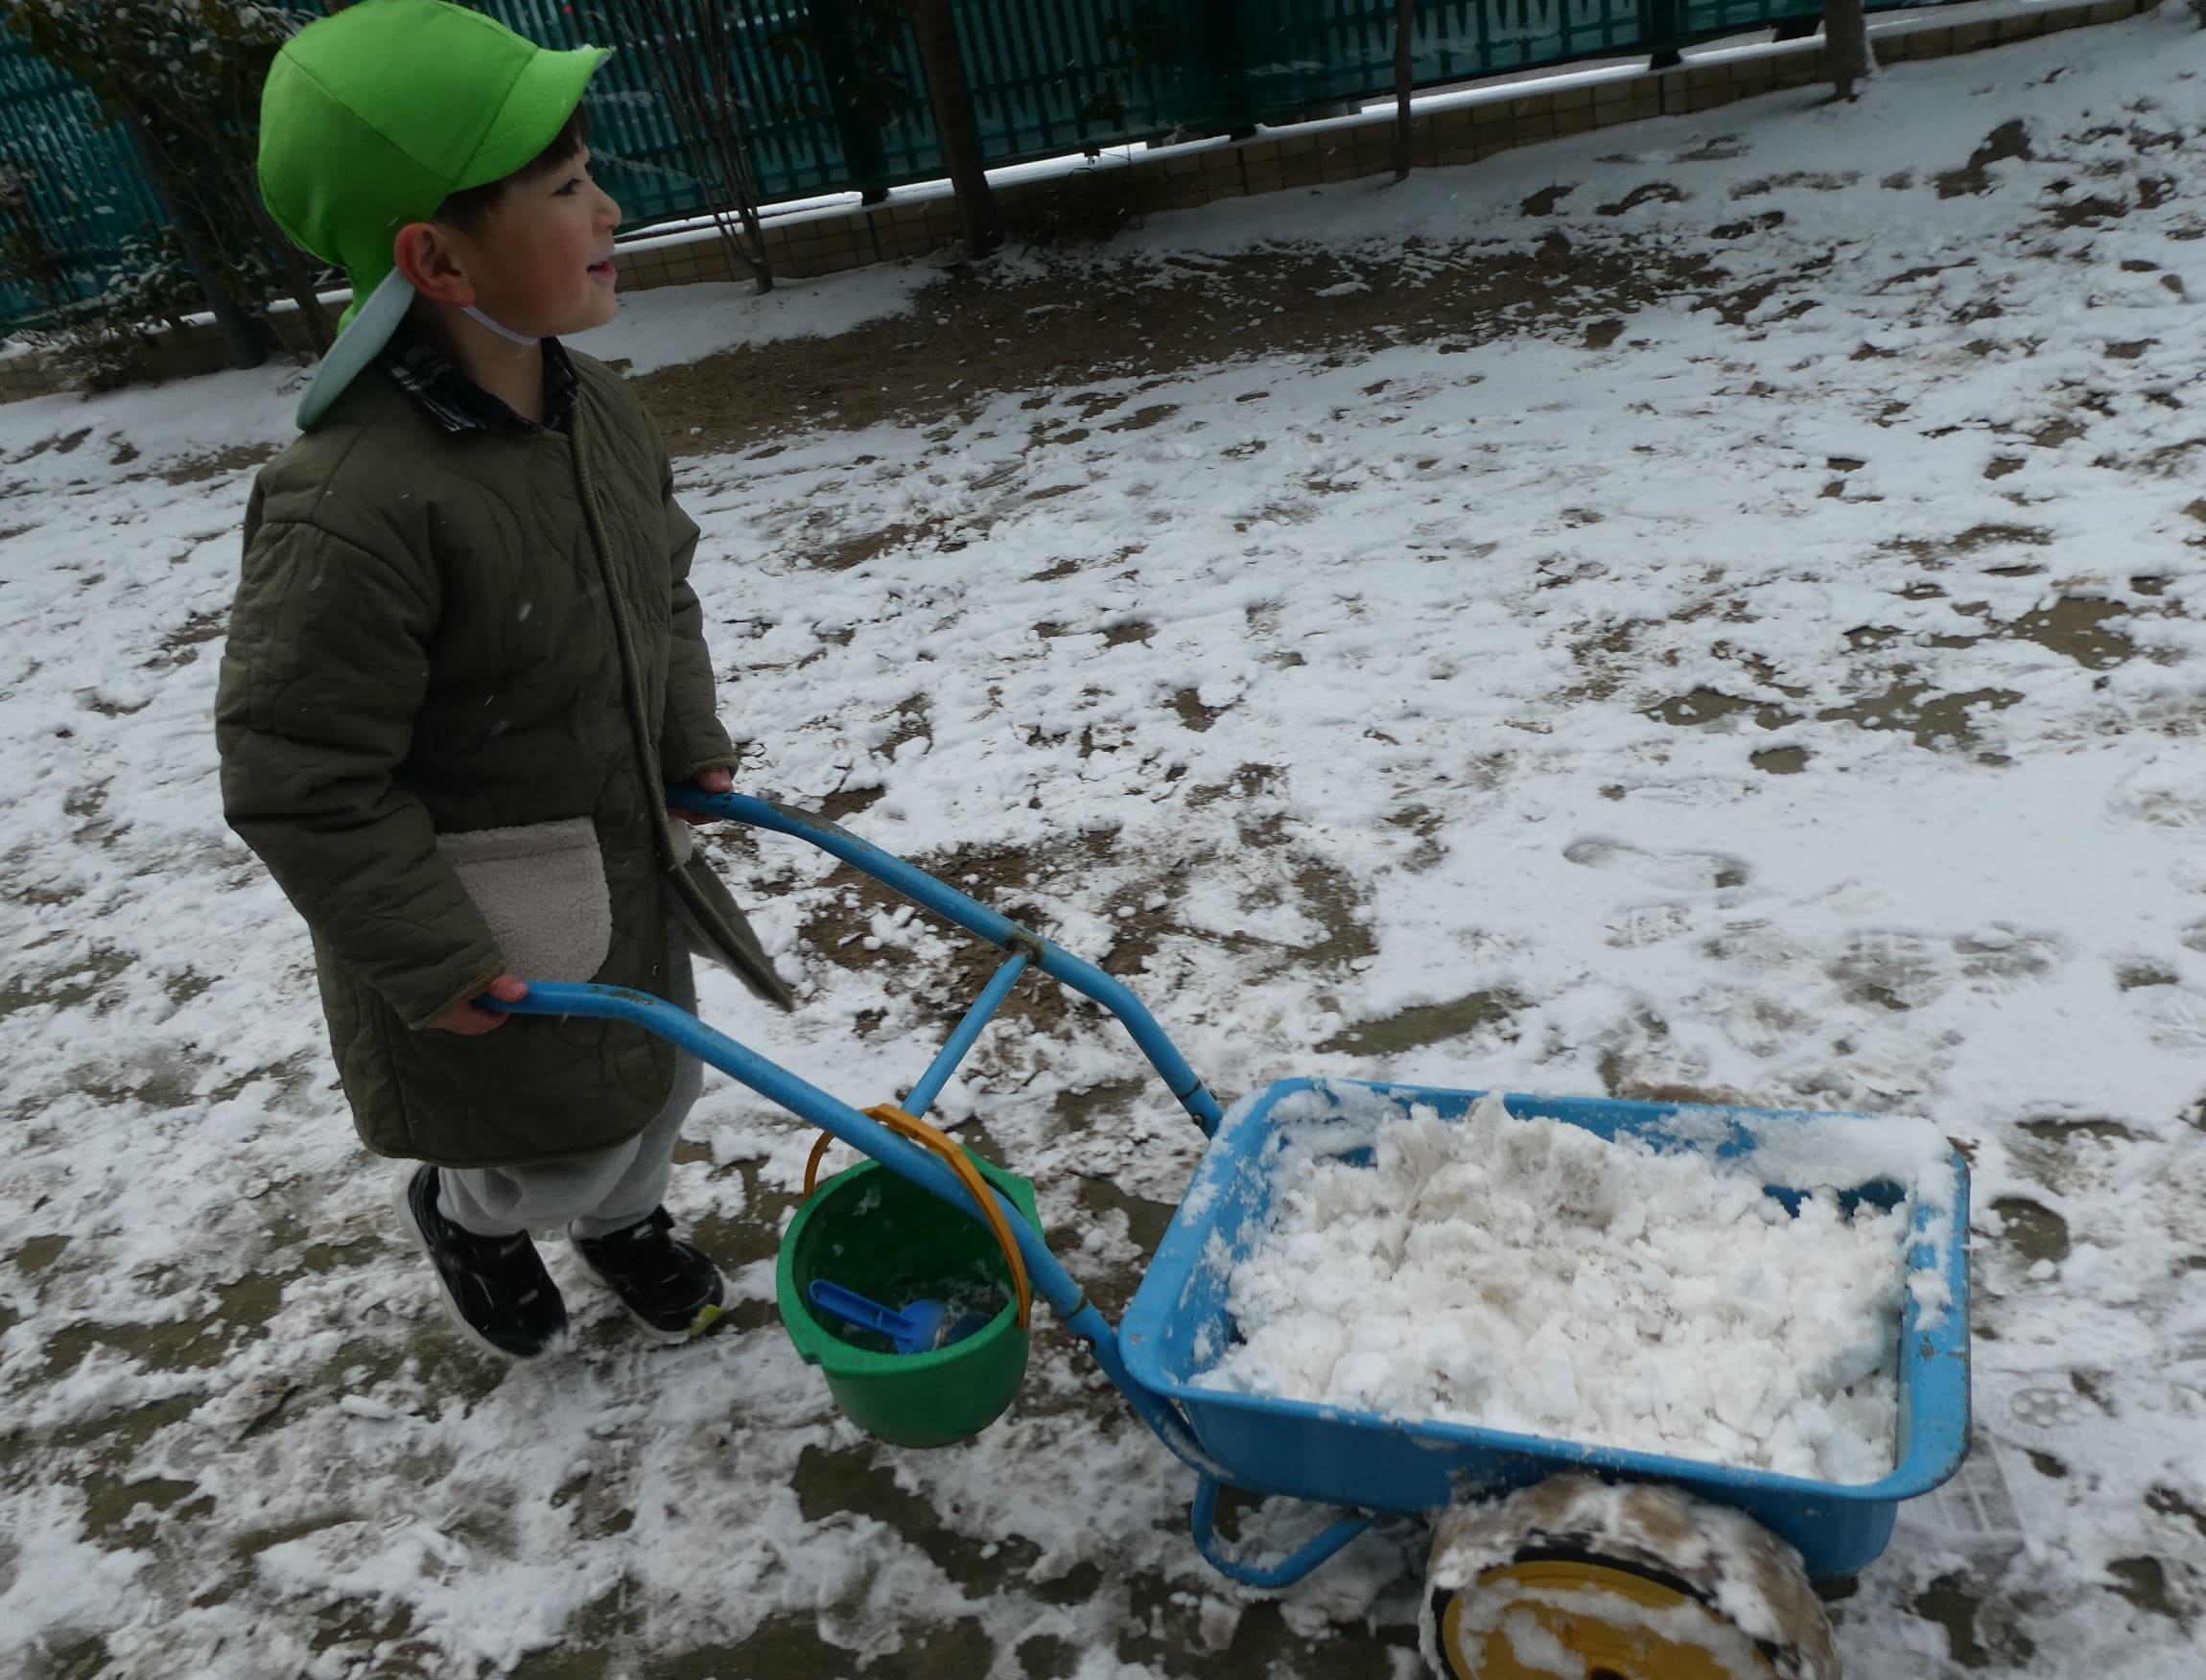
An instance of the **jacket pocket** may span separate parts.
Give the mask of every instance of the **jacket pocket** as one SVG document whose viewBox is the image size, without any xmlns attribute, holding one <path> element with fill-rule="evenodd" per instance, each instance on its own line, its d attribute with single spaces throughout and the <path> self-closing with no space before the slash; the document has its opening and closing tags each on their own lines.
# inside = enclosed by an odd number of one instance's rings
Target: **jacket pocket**
<svg viewBox="0 0 2206 1680">
<path fill-rule="evenodd" d="M 609 959 L 613 930 L 610 895 L 594 821 L 587 816 L 527 826 L 439 834 L 436 842 L 486 923 L 510 972 L 530 981 L 585 982 L 594 978 Z"/>
</svg>

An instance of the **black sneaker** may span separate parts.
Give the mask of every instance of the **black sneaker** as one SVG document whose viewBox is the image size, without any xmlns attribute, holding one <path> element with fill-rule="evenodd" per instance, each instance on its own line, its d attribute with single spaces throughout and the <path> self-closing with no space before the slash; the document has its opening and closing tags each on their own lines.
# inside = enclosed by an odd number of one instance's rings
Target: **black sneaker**
<svg viewBox="0 0 2206 1680">
<path fill-rule="evenodd" d="M 574 1246 L 588 1268 L 611 1290 L 637 1323 L 655 1337 L 671 1342 L 685 1341 L 701 1333 L 722 1316 L 725 1292 L 722 1277 L 711 1260 L 693 1248 L 671 1237 L 672 1220 L 662 1205 L 634 1225 L 597 1237 L 575 1237 Z"/>
<path fill-rule="evenodd" d="M 563 1300 L 528 1233 L 500 1237 L 479 1236 L 457 1225 L 443 1215 L 438 1204 L 438 1169 L 423 1164 L 403 1182 L 397 1203 L 401 1221 L 434 1265 L 448 1316 L 472 1340 L 486 1349 L 516 1360 L 530 1360 L 545 1354 L 563 1341 L 569 1324 Z"/>
</svg>

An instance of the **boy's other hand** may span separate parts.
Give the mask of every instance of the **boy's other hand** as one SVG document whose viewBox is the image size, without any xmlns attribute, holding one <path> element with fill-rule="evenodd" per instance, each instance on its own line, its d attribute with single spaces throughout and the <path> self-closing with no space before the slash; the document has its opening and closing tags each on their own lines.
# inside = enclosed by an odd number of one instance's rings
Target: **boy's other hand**
<svg viewBox="0 0 2206 1680">
<path fill-rule="evenodd" d="M 508 1017 L 502 1014 L 482 1009 L 473 999 L 453 1007 L 431 1023 L 431 1030 L 448 1032 L 470 1037 L 484 1035 L 504 1025 Z M 505 1003 L 518 1003 L 528 995 L 528 986 L 517 976 L 506 972 L 494 978 L 485 990 L 487 994 Z"/>
<path fill-rule="evenodd" d="M 734 773 L 726 767 L 704 770 L 693 779 L 697 785 L 709 793 L 721 794 L 734 792 Z M 710 823 L 721 820 L 707 814 L 690 811 L 670 805 L 668 808 L 671 817 L 693 825 Z"/>
</svg>

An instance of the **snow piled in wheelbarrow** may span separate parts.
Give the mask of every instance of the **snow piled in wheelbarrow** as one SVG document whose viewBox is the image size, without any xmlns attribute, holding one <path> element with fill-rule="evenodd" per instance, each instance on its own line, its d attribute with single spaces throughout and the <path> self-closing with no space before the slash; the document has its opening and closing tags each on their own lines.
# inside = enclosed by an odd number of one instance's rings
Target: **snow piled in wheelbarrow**
<svg viewBox="0 0 2206 1680">
<path fill-rule="evenodd" d="M 1375 1096 L 1344 1104 L 1338 1087 L 1286 1098 L 1267 1219 L 1230 1274 L 1228 1305 L 1242 1339 L 1197 1381 L 1203 1387 L 1681 1457 L 1837 1482 L 1875 1482 L 1893 1468 L 1897 1407 L 1896 1355 L 1915 1201 L 1845 1210 L 1836 1190 L 1885 1174 L 1951 1202 L 1935 1131 L 1903 1121 L 1773 1123 L 1746 1171 L 1699 1151 L 1611 1140 L 1555 1119 L 1512 1117 L 1498 1095 L 1485 1098 L 1459 1123 Z M 1768 1177 L 1808 1192 L 1795 1216 L 1763 1190 Z"/>
</svg>

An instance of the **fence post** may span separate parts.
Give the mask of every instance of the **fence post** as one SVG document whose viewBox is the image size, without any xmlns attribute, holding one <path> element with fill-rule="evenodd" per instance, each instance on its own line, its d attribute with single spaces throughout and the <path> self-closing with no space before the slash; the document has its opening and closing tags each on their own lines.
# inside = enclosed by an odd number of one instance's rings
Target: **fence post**
<svg viewBox="0 0 2206 1680">
<path fill-rule="evenodd" d="M 1679 67 L 1682 60 L 1678 42 L 1684 32 L 1683 0 L 1640 0 L 1643 35 L 1651 45 L 1650 69 L 1658 71 Z"/>
<path fill-rule="evenodd" d="M 1195 0 L 1198 16 L 1198 59 L 1216 115 L 1208 127 L 1222 129 L 1238 138 L 1254 132 L 1256 125 L 1248 90 L 1247 65 L 1240 0 Z"/>
<path fill-rule="evenodd" d="M 1396 0 L 1395 19 L 1395 67 L 1396 119 L 1395 131 L 1396 181 L 1405 180 L 1410 175 L 1412 165 L 1412 129 L 1413 35 L 1415 21 L 1415 0 Z"/>
</svg>

